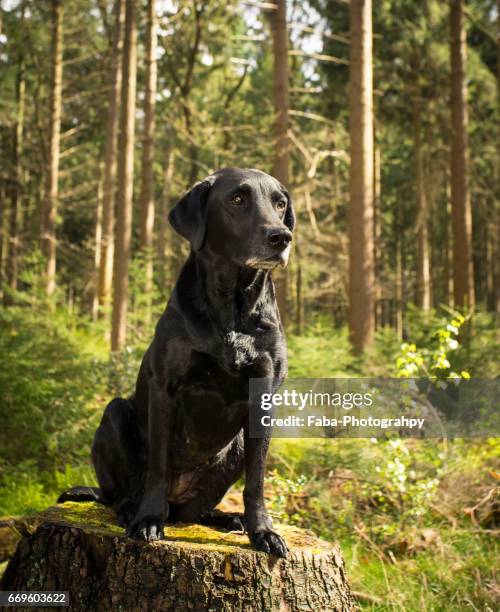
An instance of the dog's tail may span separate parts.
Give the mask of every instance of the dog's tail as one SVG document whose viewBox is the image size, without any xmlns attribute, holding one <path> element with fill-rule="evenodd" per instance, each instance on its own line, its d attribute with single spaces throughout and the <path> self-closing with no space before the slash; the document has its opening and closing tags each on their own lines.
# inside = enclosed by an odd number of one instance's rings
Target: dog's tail
<svg viewBox="0 0 500 612">
<path fill-rule="evenodd" d="M 108 505 L 100 489 L 96 487 L 80 486 L 76 486 L 64 491 L 58 498 L 56 503 L 63 503 L 68 501 L 77 502 L 87 502 L 92 501 Z"/>
</svg>

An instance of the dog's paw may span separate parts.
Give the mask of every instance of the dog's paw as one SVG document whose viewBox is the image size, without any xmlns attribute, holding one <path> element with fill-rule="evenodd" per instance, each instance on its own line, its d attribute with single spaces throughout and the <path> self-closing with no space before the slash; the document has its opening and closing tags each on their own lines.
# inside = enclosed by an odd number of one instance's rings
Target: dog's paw
<svg viewBox="0 0 500 612">
<path fill-rule="evenodd" d="M 127 535 L 133 539 L 149 542 L 157 541 L 163 539 L 163 529 L 164 523 L 163 519 L 157 516 L 144 516 L 142 517 L 137 517 L 130 525 L 127 531 Z"/>
<path fill-rule="evenodd" d="M 252 545 L 256 550 L 268 553 L 282 558 L 286 558 L 288 554 L 288 548 L 283 538 L 275 532 L 270 530 L 261 531 L 250 534 L 250 540 Z"/>
</svg>

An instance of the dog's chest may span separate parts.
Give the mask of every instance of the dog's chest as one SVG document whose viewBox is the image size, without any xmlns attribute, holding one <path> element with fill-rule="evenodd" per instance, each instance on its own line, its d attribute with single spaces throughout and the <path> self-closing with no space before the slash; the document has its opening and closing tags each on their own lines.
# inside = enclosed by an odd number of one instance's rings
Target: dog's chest
<svg viewBox="0 0 500 612">
<path fill-rule="evenodd" d="M 224 338 L 224 355 L 228 365 L 233 371 L 238 371 L 245 367 L 248 367 L 256 363 L 259 357 L 259 353 L 255 336 L 235 331 L 230 331 Z"/>
<path fill-rule="evenodd" d="M 193 360 L 191 369 L 175 394 L 176 411 L 175 444 L 177 455 L 182 464 L 177 467 L 184 469 L 197 465 L 201 461 L 214 456 L 232 440 L 242 428 L 248 415 L 248 381 L 244 380 L 241 374 L 230 374 L 208 356 L 197 355 Z"/>
</svg>

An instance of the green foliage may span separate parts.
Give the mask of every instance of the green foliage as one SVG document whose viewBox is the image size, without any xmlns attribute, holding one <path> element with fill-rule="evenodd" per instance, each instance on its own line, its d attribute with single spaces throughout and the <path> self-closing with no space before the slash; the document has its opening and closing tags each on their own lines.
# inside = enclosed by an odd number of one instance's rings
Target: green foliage
<svg viewBox="0 0 500 612">
<path fill-rule="evenodd" d="M 478 441 L 462 440 L 448 441 L 388 440 L 274 440 L 271 447 L 268 503 L 273 513 L 280 518 L 313 530 L 323 537 L 341 542 L 354 590 L 373 595 L 381 604 L 362 602 L 363 610 L 463 609 L 471 605 L 479 609 L 494 609 L 496 576 L 490 560 L 499 555 L 498 546 L 484 530 L 498 525 L 493 502 L 482 515 L 471 520 L 471 509 L 495 490 L 491 475 L 499 470 L 500 440 L 492 439 Z M 376 375 L 399 372 L 403 376 L 432 376 L 442 380 L 459 373 L 467 379 L 469 368 L 477 377 L 499 372 L 493 339 L 499 335 L 492 318 L 480 312 L 470 319 L 455 312 L 424 313 L 412 308 L 408 317 L 408 329 L 417 342 L 399 344 L 392 330 L 380 330 L 374 349 L 361 361 L 341 361 L 338 372 L 331 360 L 326 361 L 333 345 L 339 350 L 342 332 L 328 330 L 328 326 L 311 327 L 302 339 L 295 340 L 291 369 L 295 376 L 311 376 L 308 341 L 323 349 L 321 361 L 316 352 L 313 364 L 318 366 L 319 375 L 355 375 L 360 371 Z"/>
<path fill-rule="evenodd" d="M 341 542 L 354 589 L 380 597 L 385 604 L 372 609 L 415 610 L 414 601 L 424 601 L 428 609 L 446 610 L 450 600 L 456 609 L 462 609 L 470 599 L 476 607 L 492 606 L 494 573 L 490 561 L 498 553 L 492 540 L 471 530 L 471 510 L 494 486 L 490 474 L 499 471 L 500 440 L 442 442 L 407 440 L 378 441 L 359 439 L 289 440 L 276 438 L 271 445 L 266 489 L 270 511 L 276 518 L 313 530 L 324 538 Z M 89 444 L 105 405 L 113 395 L 126 395 L 132 390 L 142 354 L 142 347 L 129 347 L 109 361 L 102 327 L 89 322 L 76 311 L 52 310 L 43 301 L 34 299 L 31 304 L 0 311 L 0 388 L 2 392 L 0 441 L 2 476 L 0 480 L 0 515 L 31 513 L 52 505 L 61 491 L 76 484 L 96 484 L 89 458 Z M 391 329 L 379 331 L 373 352 L 360 361 L 350 354 L 346 330 L 333 328 L 325 318 L 319 318 L 303 335 L 289 338 L 291 376 L 354 376 L 367 373 L 391 375 L 396 371 L 396 360 L 401 357 L 400 345 Z M 491 364 L 484 363 L 484 354 L 492 353 L 491 340 L 496 332 L 489 318 L 481 313 L 468 321 L 467 341 L 449 352 L 449 341 L 459 337 L 447 324 L 457 327 L 446 317 L 414 311 L 407 323 L 418 339 L 419 353 L 430 369 L 435 363 L 436 351 L 443 345 L 463 369 L 462 353 L 476 365 L 472 371 L 477 375 L 490 371 Z M 474 520 L 492 529 L 495 515 L 482 510 L 474 515 Z M 145 340 L 148 327 L 137 317 L 137 321 Z"/>
<path fill-rule="evenodd" d="M 314 531 L 323 537 L 341 543 L 353 589 L 380 598 L 381 605 L 363 604 L 363 609 L 418 610 L 425 604 L 427 609 L 444 610 L 466 609 L 470 602 L 479 609 L 495 609 L 495 569 L 491 561 L 499 555 L 498 542 L 472 524 L 466 509 L 477 504 L 495 484 L 489 473 L 499 467 L 500 441 L 495 439 L 474 442 L 461 440 L 448 444 L 416 441 L 377 442 L 368 440 L 281 440 L 272 441 L 270 462 L 271 471 L 267 480 L 268 506 L 277 517 Z"/>
<path fill-rule="evenodd" d="M 399 377 L 417 377 L 423 374 L 427 377 L 438 380 L 455 379 L 470 379 L 470 374 L 464 370 L 457 373 L 453 367 L 454 357 L 460 346 L 459 341 L 459 332 L 468 319 L 456 311 L 450 321 L 446 320 L 431 336 L 431 347 L 417 348 L 415 344 L 403 343 L 401 347 L 401 355 L 395 360 Z"/>
<path fill-rule="evenodd" d="M 51 468 L 86 455 L 89 443 L 89 432 L 94 424 L 99 403 L 95 399 L 104 392 L 102 359 L 99 355 L 102 345 L 89 331 L 87 326 L 61 310 L 53 312 L 39 308 L 16 307 L 0 311 L 0 354 L 1 358 L 0 377 L 1 400 L 0 405 L 0 462 L 12 465 L 24 460 L 33 460 L 40 469 Z"/>
<path fill-rule="evenodd" d="M 445 378 L 498 377 L 499 321 L 480 309 L 492 304 L 488 286 L 498 189 L 494 182 L 498 153 L 496 0 L 469 0 L 466 9 L 471 198 L 474 204 L 473 243 L 478 310 L 471 319 L 443 309 L 422 312 L 412 306 L 417 256 L 415 194 L 415 108 L 421 107 L 421 135 L 429 210 L 433 304 L 448 300 L 449 193 L 449 12 L 447 3 L 431 0 L 382 0 L 374 9 L 375 144 L 381 155 L 381 195 L 378 202 L 377 278 L 383 299 L 394 299 L 396 249 L 403 243 L 404 345 L 389 326 L 377 331 L 375 345 L 361 358 L 352 356 L 345 327 L 347 207 L 349 186 L 348 65 L 290 55 L 291 188 L 296 204 L 300 250 L 289 267 L 290 306 L 298 304 L 299 269 L 305 333 L 289 337 L 289 377 L 422 376 Z M 0 514 L 27 513 L 47 507 L 66 486 L 94 483 L 88 447 L 105 405 L 114 396 L 132 392 L 139 365 L 184 254 L 178 238 L 168 237 L 166 266 L 170 288 L 155 285 L 150 293 L 144 292 L 145 258 L 137 253 L 137 226 L 134 222 L 127 346 L 121 354 L 108 358 L 108 316 L 96 324 L 88 320 L 95 281 L 94 262 L 96 206 L 104 145 L 113 17 L 96 0 L 67 0 L 65 13 L 64 86 L 58 234 L 58 291 L 50 301 L 44 295 L 42 262 L 33 244 L 39 237 L 40 213 L 46 171 L 50 68 L 50 2 L 12 2 L 2 11 L 3 34 L 0 40 L 0 134 L 3 196 L 16 172 L 11 149 L 17 113 L 16 86 L 21 70 L 27 83 L 21 156 L 22 192 L 19 292 L 1 289 L 17 306 L 0 311 Z M 380 597 L 384 603 L 365 608 L 413 610 L 496 609 L 492 559 L 499 557 L 495 544 L 476 530 L 498 527 L 497 515 L 476 516 L 472 510 L 494 486 L 489 472 L 498 471 L 498 440 L 440 442 L 348 440 L 274 440 L 268 477 L 269 503 L 274 514 L 342 543 L 355 589 Z M 272 60 L 268 23 L 261 11 L 227 0 L 217 3 L 157 3 L 160 15 L 155 176 L 155 200 L 163 211 L 191 182 L 226 164 L 271 170 L 273 153 Z M 291 45 L 295 51 L 323 44 L 320 53 L 348 60 L 349 3 L 312 0 L 290 5 Z M 175 165 L 169 185 L 162 177 L 170 151 Z M 144 62 L 139 61 L 139 95 L 144 81 Z M 144 19 L 139 19 L 141 46 L 144 42 Z M 313 210 L 308 209 L 304 188 L 308 188 Z M 154 270 L 158 285 L 166 275 Z M 138 177 L 140 154 L 134 160 Z M 436 538 L 424 536 L 429 528 Z"/>
<path fill-rule="evenodd" d="M 25 461 L 14 467 L 10 467 L 0 481 L 0 515 L 22 515 L 40 511 L 55 503 L 58 495 L 66 489 L 72 487 L 76 483 L 89 486 L 96 485 L 95 476 L 88 460 L 74 465 L 67 464 L 63 469 L 54 472 L 38 471 L 36 463 L 32 461 Z"/>
<path fill-rule="evenodd" d="M 354 362 L 348 339 L 346 328 L 339 330 L 332 327 L 325 318 L 318 317 L 315 323 L 309 326 L 301 336 L 292 336 L 288 337 L 289 378 L 300 377 L 325 378 L 346 373 Z"/>
</svg>

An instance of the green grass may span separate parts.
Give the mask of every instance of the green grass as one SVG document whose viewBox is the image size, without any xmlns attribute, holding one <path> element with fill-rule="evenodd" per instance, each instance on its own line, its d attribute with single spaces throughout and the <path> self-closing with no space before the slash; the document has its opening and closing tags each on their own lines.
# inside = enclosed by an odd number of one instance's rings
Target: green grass
<svg viewBox="0 0 500 612">
<path fill-rule="evenodd" d="M 477 504 L 495 484 L 491 472 L 500 472 L 500 440 L 450 441 L 446 448 L 439 442 L 405 441 L 401 448 L 388 442 L 364 440 L 274 440 L 271 446 L 267 483 L 268 505 L 277 520 L 310 529 L 326 539 L 341 543 L 353 590 L 371 597 L 359 599 L 362 610 L 481 610 L 486 612 L 500 609 L 500 591 L 494 565 L 499 556 L 498 544 L 491 535 L 479 533 L 464 510 Z M 118 393 L 125 394 L 132 389 L 143 349 L 127 349 L 118 359 L 108 360 L 101 329 L 78 317 L 21 307 L 0 314 L 0 354 L 18 355 L 18 364 L 8 360 L 0 374 L 2 397 L 0 420 L 7 424 L 0 434 L 0 515 L 21 515 L 40 511 L 53 504 L 61 491 L 76 484 L 92 485 L 96 482 L 89 459 L 89 443 L 107 400 Z M 379 330 L 374 346 L 362 359 L 351 356 L 346 329 L 334 329 L 324 317 L 308 328 L 303 336 L 289 336 L 289 377 L 395 376 L 395 359 L 401 345 L 391 329 Z M 458 366 L 468 369 L 473 376 L 498 377 L 498 331 L 492 318 L 479 312 L 464 345 L 456 355 Z M 406 324 L 413 341 L 421 348 L 432 345 L 433 330 L 443 322 L 441 316 L 409 311 Z M 396 458 L 404 462 L 407 488 L 402 491 L 390 466 Z M 437 538 L 420 546 L 413 546 L 424 528 L 436 531 Z M 493 512 L 486 527 L 498 529 L 498 515 Z M 429 495 L 422 494 L 422 484 L 429 483 Z"/>
<path fill-rule="evenodd" d="M 97 484 L 93 469 L 89 462 L 85 463 L 73 466 L 67 465 L 64 471 L 55 471 L 51 473 L 38 471 L 31 465 L 20 466 L 16 469 L 12 469 L 2 477 L 0 489 L 0 516 L 26 515 L 43 510 L 55 503 L 59 494 L 66 489 L 77 484 L 91 486 Z"/>
<path fill-rule="evenodd" d="M 433 611 L 450 610 L 497 610 L 499 603 L 498 577 L 495 573 L 495 564 L 500 552 L 498 545 L 490 536 L 457 532 L 441 528 L 439 547 L 418 553 L 414 557 L 392 560 L 370 550 L 361 542 L 352 538 L 342 539 L 341 544 L 353 590 L 372 595 L 382 603 L 371 603 L 365 600 L 359 601 L 363 610 Z"/>
</svg>

